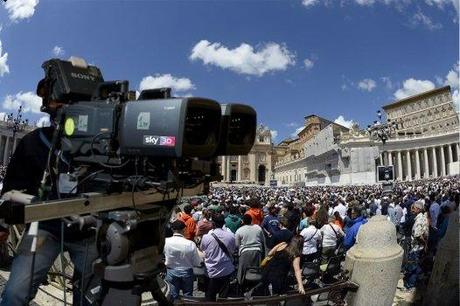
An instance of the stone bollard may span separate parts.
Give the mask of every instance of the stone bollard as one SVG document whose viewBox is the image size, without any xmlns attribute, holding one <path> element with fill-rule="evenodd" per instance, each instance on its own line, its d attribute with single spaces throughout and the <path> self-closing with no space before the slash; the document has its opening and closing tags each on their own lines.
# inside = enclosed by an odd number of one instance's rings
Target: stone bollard
<svg viewBox="0 0 460 306">
<path fill-rule="evenodd" d="M 386 216 L 374 216 L 367 223 L 361 226 L 357 236 L 356 243 L 346 254 L 345 269 L 350 271 L 350 280 L 358 284 L 360 288 L 355 292 L 348 293 L 347 299 L 348 305 L 359 306 L 383 306 L 392 305 L 397 285 L 400 275 L 403 254 L 403 250 L 397 243 L 395 225 L 388 221 Z"/>
<path fill-rule="evenodd" d="M 459 211 L 455 211 L 450 214 L 447 232 L 439 244 L 434 263 L 434 265 L 427 290 L 424 295 L 423 300 L 423 305 L 428 306 L 448 306 L 459 305 L 459 230 L 460 226 L 459 221 Z"/>
</svg>

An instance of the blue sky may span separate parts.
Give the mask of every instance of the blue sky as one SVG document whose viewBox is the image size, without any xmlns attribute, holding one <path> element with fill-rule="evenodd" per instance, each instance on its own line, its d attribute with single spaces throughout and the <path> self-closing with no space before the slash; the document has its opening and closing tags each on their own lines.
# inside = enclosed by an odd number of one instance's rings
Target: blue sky
<svg viewBox="0 0 460 306">
<path fill-rule="evenodd" d="M 364 0 L 202 1 L 95 1 L 9 0 L 0 6 L 0 112 L 12 112 L 22 103 L 27 111 L 26 117 L 37 121 L 44 115 L 39 112 L 40 100 L 33 94 L 37 81 L 43 77 L 42 62 L 53 57 L 67 58 L 72 55 L 77 55 L 100 67 L 106 79 L 128 79 L 132 90 L 158 86 L 173 86 L 175 95 L 188 95 L 208 97 L 221 102 L 240 102 L 252 105 L 258 111 L 258 120 L 273 130 L 277 142 L 290 135 L 302 125 L 304 115 L 315 114 L 346 124 L 352 120 L 364 127 L 375 119 L 375 111 L 389 102 L 449 83 L 458 102 L 458 73 L 459 43 L 458 0 Z"/>
</svg>

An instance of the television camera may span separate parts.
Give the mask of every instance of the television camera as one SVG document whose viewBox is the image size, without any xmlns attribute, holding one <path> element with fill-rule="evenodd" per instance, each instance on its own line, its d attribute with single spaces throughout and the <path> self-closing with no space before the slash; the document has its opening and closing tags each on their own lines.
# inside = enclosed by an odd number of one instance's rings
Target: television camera
<svg viewBox="0 0 460 306">
<path fill-rule="evenodd" d="M 130 91 L 128 81 L 104 81 L 101 71 L 95 66 L 87 65 L 84 60 L 72 58 L 68 61 L 53 59 L 44 62 L 46 93 L 42 110 L 51 112 L 55 126 L 50 144 L 47 165 L 38 196 L 27 195 L 19 191 L 12 191 L 5 194 L 0 209 L 0 217 L 10 224 L 18 224 L 63 218 L 68 226 L 93 227 L 97 228 L 97 244 L 100 257 L 94 264 L 94 272 L 102 278 L 100 304 L 105 305 L 123 304 L 128 305 L 140 304 L 141 292 L 149 290 L 160 305 L 169 303 L 159 292 L 157 276 L 162 267 L 160 261 L 164 240 L 163 229 L 179 197 L 206 194 L 210 182 L 221 179 L 216 160 L 219 155 L 245 155 L 252 149 L 256 132 L 256 112 L 251 106 L 236 103 L 220 104 L 211 99 L 192 97 L 173 97 L 170 88 L 164 88 L 143 90 L 136 99 L 134 92 Z M 50 108 L 50 101 L 66 101 L 54 114 Z"/>
</svg>

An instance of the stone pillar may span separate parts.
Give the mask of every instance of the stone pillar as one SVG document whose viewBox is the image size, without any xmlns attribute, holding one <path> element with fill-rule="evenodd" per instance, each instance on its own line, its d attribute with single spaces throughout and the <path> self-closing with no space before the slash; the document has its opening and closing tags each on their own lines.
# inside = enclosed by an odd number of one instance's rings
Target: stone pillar
<svg viewBox="0 0 460 306">
<path fill-rule="evenodd" d="M 393 165 L 392 154 L 392 152 L 388 152 L 388 165 L 391 165 L 389 166 Z"/>
<path fill-rule="evenodd" d="M 230 181 L 231 179 L 231 156 L 227 156 L 226 161 L 226 172 L 227 178 L 226 176 L 226 181 Z"/>
<path fill-rule="evenodd" d="M 415 150 L 416 168 L 416 172 L 415 175 L 416 179 L 421 179 L 421 172 L 420 161 L 419 150 L 417 150 L 419 149 Z"/>
<path fill-rule="evenodd" d="M 379 165 L 382 166 L 384 165 L 384 160 L 383 153 L 382 153 L 380 154 L 379 155 Z"/>
<path fill-rule="evenodd" d="M 446 166 L 445 159 L 444 146 L 440 146 L 441 160 L 441 176 L 445 176 L 446 174 Z"/>
<path fill-rule="evenodd" d="M 451 175 L 450 171 L 450 167 L 449 165 L 453 162 L 452 145 L 450 144 L 449 143 L 447 147 L 448 149 L 447 154 L 448 152 L 447 168 L 447 174 L 450 175 Z"/>
<path fill-rule="evenodd" d="M 443 306 L 458 305 L 459 297 L 459 277 L 458 273 L 459 269 L 459 216 L 458 211 L 454 211 L 449 217 L 448 226 L 446 234 L 440 241 L 436 255 L 432 272 L 427 289 L 424 293 L 423 304 L 425 306 Z"/>
<path fill-rule="evenodd" d="M 453 161 L 452 145 L 450 143 L 448 146 L 448 163 L 454 162 Z"/>
<path fill-rule="evenodd" d="M 223 177 L 222 180 L 225 181 L 226 179 L 226 156 L 222 156 L 221 163 L 221 173 Z"/>
<path fill-rule="evenodd" d="M 10 141 L 8 140 L 10 139 L 7 135 L 6 139 L 4 151 L 3 158 L 3 165 L 7 165 L 7 164 L 9 160 L 10 153 L 9 152 L 9 145 Z"/>
<path fill-rule="evenodd" d="M 436 147 L 432 147 L 432 152 L 433 168 L 433 177 L 438 177 L 437 162 L 437 160 Z"/>
<path fill-rule="evenodd" d="M 402 165 L 402 160 L 401 151 L 397 151 L 397 155 L 398 171 L 398 178 L 401 182 L 403 180 Z"/>
<path fill-rule="evenodd" d="M 459 147 L 459 143 L 456 143 L 456 154 L 457 158 L 456 156 L 456 161 L 459 161 L 460 156 Z"/>
<path fill-rule="evenodd" d="M 250 181 L 255 182 L 256 182 L 256 178 L 257 170 L 258 170 L 256 164 L 255 153 L 250 153 L 249 156 L 250 175 Z"/>
<path fill-rule="evenodd" d="M 237 174 L 237 180 L 239 183 L 242 179 L 242 156 L 240 156 L 242 155 L 238 156 Z"/>
<path fill-rule="evenodd" d="M 427 148 L 424 148 L 424 178 L 429 178 L 429 167 L 428 152 Z"/>
<path fill-rule="evenodd" d="M 406 163 L 407 169 L 407 173 L 406 180 L 408 180 L 408 181 L 412 180 L 412 176 L 411 161 L 411 157 L 409 149 L 407 152 L 406 150 L 406 159 L 407 159 Z"/>
<path fill-rule="evenodd" d="M 398 281 L 400 277 L 400 273 L 403 255 L 403 249 L 398 245 L 396 237 L 396 227 L 384 216 L 374 216 L 366 224 L 362 225 L 358 232 L 356 243 L 346 254 L 345 269 L 350 271 L 350 280 L 358 284 L 360 288 L 355 292 L 350 292 L 347 296 L 347 304 L 355 306 L 383 306 L 392 305 Z"/>
</svg>

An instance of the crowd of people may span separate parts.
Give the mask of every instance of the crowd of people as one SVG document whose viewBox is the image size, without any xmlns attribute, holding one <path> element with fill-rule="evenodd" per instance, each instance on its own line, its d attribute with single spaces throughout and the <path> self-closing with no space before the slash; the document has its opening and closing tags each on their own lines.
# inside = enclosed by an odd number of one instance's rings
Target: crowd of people
<svg viewBox="0 0 460 306">
<path fill-rule="evenodd" d="M 360 227 L 375 215 L 384 215 L 395 225 L 399 241 L 405 252 L 403 267 L 405 290 L 411 290 L 427 280 L 439 241 L 445 236 L 450 213 L 458 211 L 460 192 L 459 176 L 427 180 L 396 184 L 391 192 L 384 191 L 380 185 L 356 186 L 280 187 L 257 187 L 229 186 L 212 188 L 208 196 L 188 199 L 173 214 L 167 230 L 164 252 L 167 270 L 166 279 L 171 285 L 173 298 L 177 299 L 181 291 L 184 296 L 194 295 L 194 279 L 204 274 L 204 285 L 200 287 L 208 300 L 215 300 L 217 295 L 225 298 L 233 285 L 238 286 L 240 294 L 249 289 L 246 283 L 248 273 L 258 272 L 261 279 L 256 279 L 258 294 L 283 294 L 292 289 L 302 293 L 316 283 L 306 282 L 302 269 L 306 264 L 314 262 L 327 263 L 332 257 L 343 256 L 355 243 Z"/>
</svg>

